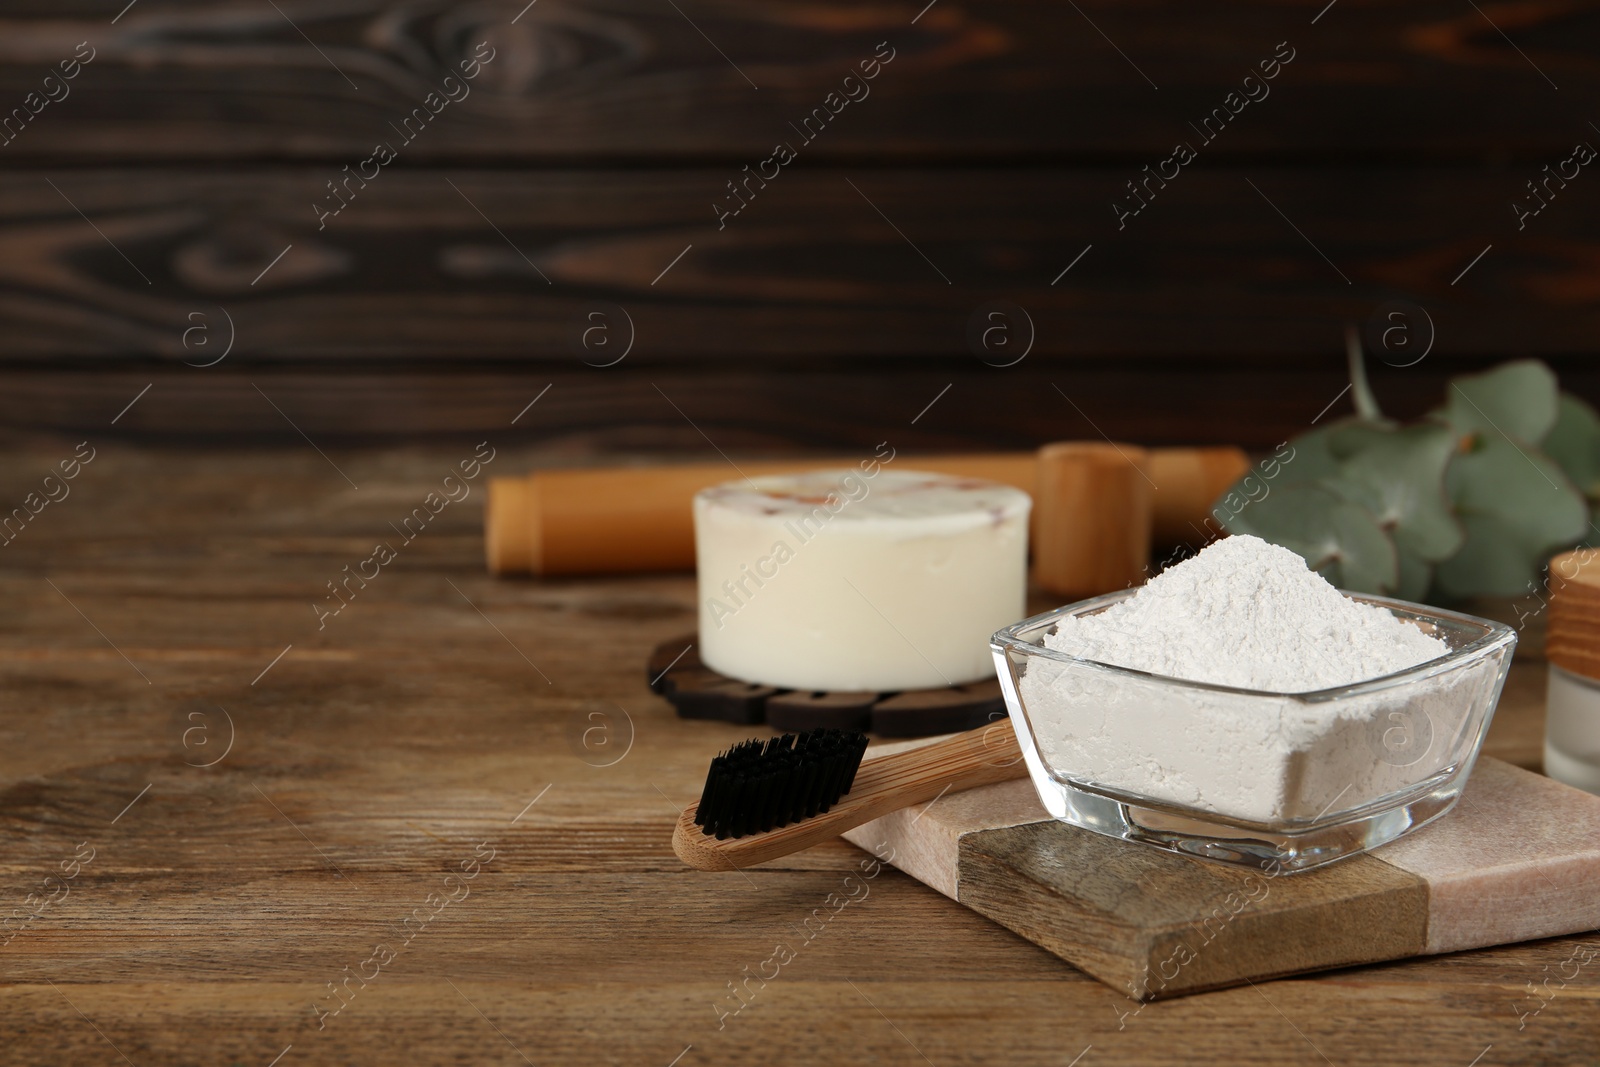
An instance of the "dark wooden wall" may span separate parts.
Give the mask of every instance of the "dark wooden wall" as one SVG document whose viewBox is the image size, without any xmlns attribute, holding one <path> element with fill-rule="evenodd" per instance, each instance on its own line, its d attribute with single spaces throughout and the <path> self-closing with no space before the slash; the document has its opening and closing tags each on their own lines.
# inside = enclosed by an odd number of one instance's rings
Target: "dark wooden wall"
<svg viewBox="0 0 1600 1067">
<path fill-rule="evenodd" d="M 1016 444 L 1098 433 L 1155 441 L 1220 439 L 1267 445 L 1305 426 L 1343 387 L 1342 330 L 1398 298 L 1425 309 L 1437 339 L 1421 364 L 1377 371 L 1379 391 L 1401 412 L 1425 409 L 1446 374 L 1517 354 L 1547 357 L 1580 393 L 1600 395 L 1589 357 L 1600 323 L 1600 165 L 1586 165 L 1520 230 L 1511 202 L 1583 140 L 1600 146 L 1600 4 L 1586 0 L 1248 0 L 1206 5 L 1163 0 L 833 2 L 343 0 L 23 0 L 0 5 L 0 116 L 20 106 L 61 60 L 95 57 L 0 149 L 0 417 L 8 434 L 88 428 L 160 440 L 299 441 L 285 414 L 316 438 L 352 442 L 433 438 L 504 426 L 548 382 L 552 391 L 513 432 L 609 447 L 705 447 L 686 415 L 725 447 L 832 446 L 894 434 L 909 445 Z M 482 43 L 494 51 L 464 99 L 445 108 L 407 145 L 392 128 Z M 1121 229 L 1112 203 L 1182 140 L 1199 154 Z M 793 129 L 861 64 L 892 49 L 893 60 L 809 143 Z M 1209 144 L 1192 129 L 1266 59 L 1294 56 Z M 315 204 L 383 140 L 399 153 L 320 231 Z M 782 141 L 798 155 L 721 229 L 713 205 Z M 973 352 L 973 316 L 1003 304 L 1012 344 L 988 364 L 1033 345 L 1016 366 L 989 366 Z M 583 349 L 584 329 L 601 324 L 612 347 Z M 112 428 L 109 420 L 148 382 L 153 389 Z"/>
</svg>

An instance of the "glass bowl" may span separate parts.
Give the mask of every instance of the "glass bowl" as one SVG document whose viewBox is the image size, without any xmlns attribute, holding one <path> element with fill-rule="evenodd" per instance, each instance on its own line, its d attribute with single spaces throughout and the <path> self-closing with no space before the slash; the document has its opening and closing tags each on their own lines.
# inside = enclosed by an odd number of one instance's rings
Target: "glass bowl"
<svg viewBox="0 0 1600 1067">
<path fill-rule="evenodd" d="M 1516 643 L 1515 632 L 1500 623 L 1396 600 L 1346 593 L 1354 600 L 1381 608 L 1446 642 L 1448 654 L 1400 672 L 1344 687 L 1297 693 L 1270 692 L 1188 681 L 1083 659 L 1043 646 L 1061 617 L 1093 615 L 1134 594 L 1130 589 L 1059 608 L 998 631 L 990 641 L 1007 706 L 1032 781 L 1047 811 L 1057 819 L 1101 834 L 1278 874 L 1307 870 L 1380 846 L 1445 814 L 1459 797 L 1487 732 Z"/>
</svg>

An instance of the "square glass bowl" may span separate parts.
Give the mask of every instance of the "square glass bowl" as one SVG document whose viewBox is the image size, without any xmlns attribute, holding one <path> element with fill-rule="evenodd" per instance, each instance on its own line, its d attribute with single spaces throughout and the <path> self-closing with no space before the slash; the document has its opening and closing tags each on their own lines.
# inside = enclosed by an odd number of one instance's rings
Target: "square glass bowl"
<svg viewBox="0 0 1600 1067">
<path fill-rule="evenodd" d="M 1380 846 L 1443 815 L 1457 801 L 1476 759 L 1506 677 L 1517 636 L 1500 623 L 1391 599 L 1350 594 L 1351 599 L 1381 608 L 1446 643 L 1448 654 L 1406 670 L 1349 686 L 1299 693 L 1276 693 L 1182 680 L 1083 659 L 1044 646 L 1061 617 L 1095 615 L 1134 593 L 1133 588 L 1059 608 L 998 631 L 990 641 L 1008 709 L 1032 782 L 1052 817 L 1102 834 L 1278 874 L 1311 869 Z"/>
</svg>

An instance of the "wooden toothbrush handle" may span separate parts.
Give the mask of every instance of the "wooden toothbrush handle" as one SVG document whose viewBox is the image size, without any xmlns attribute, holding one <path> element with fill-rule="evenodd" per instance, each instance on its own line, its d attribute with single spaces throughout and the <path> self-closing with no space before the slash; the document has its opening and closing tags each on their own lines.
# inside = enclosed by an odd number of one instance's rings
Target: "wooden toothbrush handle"
<svg viewBox="0 0 1600 1067">
<path fill-rule="evenodd" d="M 731 871 L 790 854 L 836 837 L 850 829 L 897 810 L 934 799 L 945 793 L 1025 777 L 1027 772 L 1010 722 L 1002 721 L 903 752 L 864 759 L 849 793 L 826 813 L 767 832 L 724 841 L 705 834 L 694 822 L 697 805 L 691 805 L 680 815 L 674 834 L 674 852 L 690 866 L 707 871 Z"/>
</svg>

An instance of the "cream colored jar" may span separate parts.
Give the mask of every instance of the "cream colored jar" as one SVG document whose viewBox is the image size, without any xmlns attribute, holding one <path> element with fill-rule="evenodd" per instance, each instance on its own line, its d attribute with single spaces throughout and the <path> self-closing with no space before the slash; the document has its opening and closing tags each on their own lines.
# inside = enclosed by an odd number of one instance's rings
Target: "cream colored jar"
<svg viewBox="0 0 1600 1067">
<path fill-rule="evenodd" d="M 1025 492 L 998 483 L 915 471 L 891 471 L 870 460 L 859 467 L 734 481 L 702 491 L 694 499 L 701 657 L 708 667 L 737 679 L 799 690 L 884 691 L 962 684 L 993 676 L 990 635 L 1025 614 L 1027 533 L 1031 500 Z"/>
<path fill-rule="evenodd" d="M 1548 563 L 1546 584 L 1550 597 L 1545 653 L 1549 662 L 1544 767 L 1550 777 L 1593 793 L 1600 793 L 1600 550 L 1580 549 L 1558 555 Z"/>
</svg>

